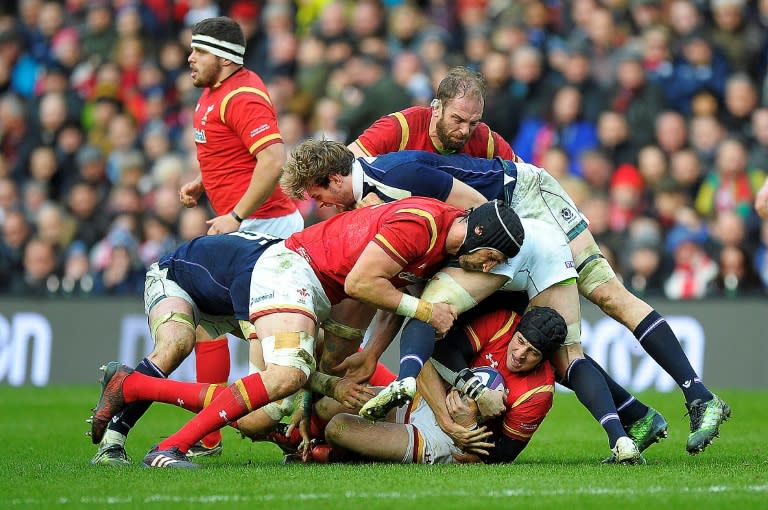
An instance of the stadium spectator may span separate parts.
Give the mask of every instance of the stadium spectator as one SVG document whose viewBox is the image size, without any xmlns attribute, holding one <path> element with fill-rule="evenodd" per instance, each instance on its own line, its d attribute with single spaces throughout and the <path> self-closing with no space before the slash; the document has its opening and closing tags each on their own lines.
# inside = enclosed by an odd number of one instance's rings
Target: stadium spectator
<svg viewBox="0 0 768 510">
<path fill-rule="evenodd" d="M 715 161 L 718 148 L 728 134 L 721 122 L 715 116 L 709 115 L 697 116 L 690 119 L 690 134 L 689 145 L 694 152 L 700 163 L 704 172 L 714 171 L 715 167 Z"/>
<path fill-rule="evenodd" d="M 143 291 L 146 270 L 138 256 L 138 245 L 137 241 L 130 232 L 120 229 L 113 229 L 107 237 L 110 249 L 106 265 L 94 274 L 93 294 L 103 296 L 128 296 L 135 295 Z"/>
<path fill-rule="evenodd" d="M 666 250 L 672 255 L 674 266 L 669 276 L 664 283 L 664 292 L 668 298 L 681 300 L 700 299 L 712 293 L 712 286 L 719 270 L 717 264 L 707 253 L 704 248 L 704 244 L 708 237 L 705 227 L 694 231 L 683 225 L 678 225 L 671 230 L 666 239 Z"/>
<path fill-rule="evenodd" d="M 708 173 L 698 192 L 695 203 L 697 211 L 704 217 L 713 218 L 720 212 L 730 210 L 738 213 L 745 221 L 750 219 L 753 215 L 753 204 L 755 195 L 765 178 L 765 172 L 759 169 L 747 168 L 747 154 L 745 146 L 740 140 L 733 138 L 728 138 L 718 146 L 714 171 Z"/>
<path fill-rule="evenodd" d="M 4 293 L 10 291 L 11 283 L 15 276 L 22 273 L 24 269 L 23 260 L 24 246 L 32 235 L 32 227 L 21 212 L 17 210 L 9 210 L 4 213 L 2 224 L 2 237 L 0 237 L 0 290 Z"/>
<path fill-rule="evenodd" d="M 33 237 L 24 245 L 22 261 L 23 268 L 21 272 L 14 273 L 11 278 L 8 291 L 13 295 L 28 297 L 49 297 L 55 294 L 59 288 L 59 278 L 57 274 L 57 255 L 53 244 L 38 237 Z"/>
<path fill-rule="evenodd" d="M 719 255 L 719 271 L 714 282 L 714 290 L 712 295 L 734 298 L 738 297 L 764 295 L 765 293 L 748 251 L 740 246 L 731 245 L 723 247 Z"/>
<path fill-rule="evenodd" d="M 620 58 L 616 69 L 614 85 L 607 92 L 608 103 L 605 109 L 625 115 L 628 123 L 632 128 L 629 137 L 636 146 L 640 146 L 653 142 L 653 126 L 655 119 L 663 109 L 664 105 L 663 90 L 656 84 L 648 80 L 645 73 L 641 56 L 628 49 Z"/>
<path fill-rule="evenodd" d="M 663 151 L 667 156 L 672 153 L 687 146 L 688 142 L 688 128 L 685 117 L 678 112 L 668 110 L 659 114 L 656 118 L 655 125 L 655 142 Z"/>
<path fill-rule="evenodd" d="M 581 115 L 581 93 L 574 87 L 566 85 L 557 90 L 553 98 L 549 112 L 543 117 L 525 119 L 512 145 L 523 160 L 541 166 L 544 151 L 554 145 L 561 147 L 567 154 L 570 162 L 569 171 L 572 175 L 583 176 L 581 157 L 585 151 L 597 148 L 599 142 L 596 127 L 594 123 L 584 120 Z"/>
<path fill-rule="evenodd" d="M 725 82 L 723 124 L 731 136 L 747 139 L 751 134 L 751 116 L 759 104 L 759 93 L 752 79 L 744 73 L 737 73 L 729 76 Z"/>
</svg>

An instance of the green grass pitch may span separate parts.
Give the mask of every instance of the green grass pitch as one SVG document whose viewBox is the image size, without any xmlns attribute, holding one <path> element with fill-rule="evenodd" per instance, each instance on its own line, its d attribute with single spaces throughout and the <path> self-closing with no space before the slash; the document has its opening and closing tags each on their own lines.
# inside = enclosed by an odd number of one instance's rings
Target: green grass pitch
<svg viewBox="0 0 768 510">
<path fill-rule="evenodd" d="M 88 387 L 18 388 L 0 387 L 0 508 L 164 509 L 241 508 L 280 510 L 331 509 L 365 509 L 430 510 L 484 508 L 555 508 L 563 510 L 605 508 L 621 510 L 701 509 L 768 509 L 768 409 L 768 391 L 720 391 L 733 410 L 733 417 L 721 427 L 721 436 L 705 452 L 692 458 L 683 450 L 689 429 L 680 393 L 641 395 L 642 399 L 662 412 L 670 423 L 669 438 L 646 451 L 647 466 L 606 466 L 598 461 L 609 453 L 604 433 L 572 394 L 558 393 L 549 417 L 516 464 L 498 467 L 477 465 L 450 466 L 352 465 L 283 465 L 280 451 L 274 445 L 241 440 L 235 430 L 224 430 L 224 454 L 218 458 L 200 460 L 204 468 L 196 471 L 150 470 L 139 467 L 142 456 L 161 437 L 177 430 L 190 415 L 185 411 L 165 405 L 155 405 L 133 431 L 127 447 L 135 465 L 129 468 L 96 468 L 87 463 L 96 449 L 83 434 L 89 428 L 84 421 L 98 397 L 98 384 Z"/>
</svg>

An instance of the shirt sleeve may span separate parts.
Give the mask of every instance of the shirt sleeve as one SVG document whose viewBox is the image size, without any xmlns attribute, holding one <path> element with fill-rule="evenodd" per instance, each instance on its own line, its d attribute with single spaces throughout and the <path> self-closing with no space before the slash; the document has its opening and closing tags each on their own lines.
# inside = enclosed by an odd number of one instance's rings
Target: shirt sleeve
<svg viewBox="0 0 768 510">
<path fill-rule="evenodd" d="M 381 247 L 390 257 L 401 265 L 405 266 L 422 258 L 432 249 L 442 249 L 434 245 L 434 241 L 438 236 L 437 227 L 431 215 L 425 212 L 425 216 L 411 212 L 403 211 L 394 214 L 380 226 L 379 231 L 372 240 Z"/>
<path fill-rule="evenodd" d="M 500 135 L 494 131 L 490 131 L 490 136 L 493 138 L 495 150 L 495 154 L 493 155 L 500 157 L 505 160 L 516 162 L 520 161 L 512 148 L 508 142 Z"/>
<path fill-rule="evenodd" d="M 397 120 L 391 115 L 387 115 L 380 118 L 375 122 L 360 135 L 355 142 L 363 151 L 367 156 L 373 156 L 398 151 L 400 142 L 401 132 L 401 128 Z"/>
<path fill-rule="evenodd" d="M 501 332 L 509 322 L 510 316 L 514 316 L 514 312 L 506 309 L 497 309 L 475 317 L 464 327 L 464 331 L 472 346 L 475 353 L 477 353 Z"/>
<path fill-rule="evenodd" d="M 240 138 L 251 154 L 256 154 L 268 146 L 278 142 L 282 143 L 277 117 L 266 93 L 258 89 L 237 91 L 223 104 L 224 110 L 224 121 Z"/>
<path fill-rule="evenodd" d="M 541 423 L 552 406 L 554 387 L 553 385 L 545 385 L 530 390 L 527 394 L 527 398 L 509 409 L 504 416 L 503 427 L 503 434 L 511 438 L 528 442 Z"/>
</svg>

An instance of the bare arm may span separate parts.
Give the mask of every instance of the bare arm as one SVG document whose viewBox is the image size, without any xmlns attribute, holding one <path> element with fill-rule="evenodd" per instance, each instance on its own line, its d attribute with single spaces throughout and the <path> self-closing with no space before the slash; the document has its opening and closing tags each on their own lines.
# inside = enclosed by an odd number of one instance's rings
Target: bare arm
<svg viewBox="0 0 768 510">
<path fill-rule="evenodd" d="M 304 388 L 306 388 L 334 399 L 348 408 L 352 409 L 359 408 L 375 395 L 375 392 L 367 386 L 359 385 L 347 378 L 341 378 L 315 371 L 310 374 Z"/>
<path fill-rule="evenodd" d="M 393 340 L 403 321 L 403 317 L 390 312 L 379 310 L 373 322 L 374 327 L 364 349 L 349 356 L 337 366 L 332 368 L 335 373 L 344 373 L 346 377 L 358 382 L 367 381 L 374 373 L 378 360 Z"/>
<path fill-rule="evenodd" d="M 233 209 L 240 218 L 247 218 L 263 204 L 274 191 L 278 183 L 286 157 L 284 145 L 280 143 L 274 143 L 256 154 L 257 160 L 248 188 Z M 235 231 L 239 228 L 239 223 L 230 215 L 231 211 L 227 211 L 207 222 L 210 226 L 209 233 L 223 233 Z"/>
<path fill-rule="evenodd" d="M 487 200 L 483 195 L 473 188 L 455 178 L 454 177 L 451 191 L 446 199 L 446 203 L 464 209 L 475 207 L 487 202 Z"/>
<path fill-rule="evenodd" d="M 357 141 L 354 141 L 348 145 L 347 148 L 354 154 L 355 158 L 363 157 L 367 156 L 362 150 L 356 142 Z"/>
<path fill-rule="evenodd" d="M 396 288 L 389 280 L 400 272 L 404 268 L 393 260 L 383 249 L 373 242 L 369 242 L 358 260 L 348 274 L 345 281 L 345 291 L 348 296 L 386 311 L 398 313 L 398 308 L 405 294 Z M 454 306 L 443 303 L 435 303 L 431 305 L 431 312 L 428 323 L 434 327 L 441 336 L 451 327 L 457 315 Z"/>
</svg>

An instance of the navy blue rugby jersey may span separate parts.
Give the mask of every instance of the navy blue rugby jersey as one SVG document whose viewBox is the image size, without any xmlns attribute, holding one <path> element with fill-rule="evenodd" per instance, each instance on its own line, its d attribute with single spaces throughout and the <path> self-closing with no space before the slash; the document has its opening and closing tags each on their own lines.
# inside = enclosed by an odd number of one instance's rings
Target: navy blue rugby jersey
<svg viewBox="0 0 768 510">
<path fill-rule="evenodd" d="M 203 313 L 222 316 L 233 315 L 239 320 L 248 320 L 251 273 L 255 264 L 263 252 L 270 246 L 282 240 L 271 235 L 253 232 L 234 232 L 226 234 L 201 236 L 181 245 L 173 252 L 162 257 L 159 262 L 160 268 L 168 268 L 167 277 L 175 282 L 187 292 Z"/>
<path fill-rule="evenodd" d="M 450 194 L 453 177 L 478 191 L 488 200 L 499 198 L 509 201 L 516 182 L 517 170 L 515 163 L 498 158 L 488 159 L 471 157 L 461 154 L 443 155 L 422 151 L 400 151 L 381 155 L 356 159 L 363 172 L 362 198 L 371 192 L 376 193 L 379 198 L 386 202 L 411 196 L 425 196 L 445 201 Z"/>
</svg>

